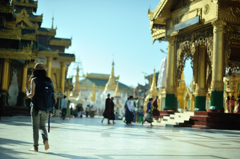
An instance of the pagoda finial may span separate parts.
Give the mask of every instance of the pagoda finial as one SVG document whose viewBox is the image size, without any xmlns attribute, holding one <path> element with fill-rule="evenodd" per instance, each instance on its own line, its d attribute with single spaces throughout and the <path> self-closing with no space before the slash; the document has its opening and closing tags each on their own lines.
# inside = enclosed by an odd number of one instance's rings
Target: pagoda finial
<svg viewBox="0 0 240 159">
<path fill-rule="evenodd" d="M 93 89 L 92 94 L 90 100 L 90 101 L 94 102 L 96 98 L 95 91 L 95 82 L 93 85 Z"/>
<path fill-rule="evenodd" d="M 52 28 L 53 30 L 54 20 L 54 15 L 52 18 Z"/>
<path fill-rule="evenodd" d="M 119 82 L 117 82 L 117 85 L 115 91 L 115 95 L 118 96 L 120 95 L 119 88 Z"/>
</svg>

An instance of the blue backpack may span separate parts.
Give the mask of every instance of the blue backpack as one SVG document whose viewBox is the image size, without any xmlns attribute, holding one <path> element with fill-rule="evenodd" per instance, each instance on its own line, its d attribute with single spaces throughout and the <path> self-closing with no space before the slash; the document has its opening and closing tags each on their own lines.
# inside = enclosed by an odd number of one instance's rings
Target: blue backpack
<svg viewBox="0 0 240 159">
<path fill-rule="evenodd" d="M 34 105 L 34 109 L 35 108 L 38 110 L 40 110 L 48 112 L 53 111 L 53 108 L 55 104 L 54 91 L 53 85 L 51 79 L 49 82 L 45 81 L 43 81 L 35 77 L 34 80 L 36 87 L 35 94 L 32 101 Z"/>
</svg>

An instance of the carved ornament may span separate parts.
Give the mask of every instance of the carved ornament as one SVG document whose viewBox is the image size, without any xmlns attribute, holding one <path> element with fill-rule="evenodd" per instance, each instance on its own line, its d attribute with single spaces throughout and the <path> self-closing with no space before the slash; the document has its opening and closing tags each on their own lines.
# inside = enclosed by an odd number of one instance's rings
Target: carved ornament
<svg viewBox="0 0 240 159">
<path fill-rule="evenodd" d="M 21 33 L 21 29 L 19 28 L 14 28 L 16 29 L 1 30 L 0 31 L 0 37 L 6 39 L 22 40 L 21 39 L 21 35 L 22 37 Z"/>
<path fill-rule="evenodd" d="M 177 91 L 175 90 L 177 90 L 176 87 L 166 87 L 166 93 L 169 94 L 176 94 Z"/>
<path fill-rule="evenodd" d="M 196 9 L 195 9 L 186 13 L 183 14 L 175 18 L 173 18 L 173 25 L 186 21 L 195 17 L 200 16 L 200 19 L 202 19 L 202 8 L 198 8 Z"/>
<path fill-rule="evenodd" d="M 224 55 L 225 59 L 224 63 L 224 67 L 225 69 L 228 64 L 229 64 L 229 60 L 231 52 L 231 47 L 234 42 L 240 42 L 240 26 L 236 25 L 233 25 L 229 24 L 226 26 L 225 33 L 226 31 L 225 36 L 225 48 Z"/>
<path fill-rule="evenodd" d="M 51 30 L 47 32 L 43 31 L 41 31 L 37 30 L 37 35 L 41 35 L 50 36 L 55 36 L 56 34 L 56 30 L 58 29 L 51 29 Z"/>
<path fill-rule="evenodd" d="M 176 10 L 186 6 L 191 5 L 200 1 L 202 0 L 179 0 L 179 1 L 175 8 L 173 9 Z"/>
<path fill-rule="evenodd" d="M 54 39 L 50 40 L 50 43 L 48 44 L 58 46 L 63 46 L 67 47 L 71 46 L 71 40 L 55 40 Z"/>
<path fill-rule="evenodd" d="M 228 13 L 234 17 L 240 17 L 240 8 L 236 7 L 228 7 L 227 10 Z"/>
<path fill-rule="evenodd" d="M 19 50 L 13 49 L 0 49 L 0 58 L 14 59 L 18 59 L 31 60 L 32 58 L 32 44 L 31 46 L 23 47 L 23 49 L 17 49 Z"/>
<path fill-rule="evenodd" d="M 210 10 L 210 8 L 209 3 L 208 5 L 207 3 L 204 7 L 204 11 L 203 11 L 206 16 L 209 12 Z"/>
<path fill-rule="evenodd" d="M 0 2 L 0 13 L 8 13 L 13 14 L 14 13 L 14 9 L 11 5 L 10 7 L 10 4 L 2 5 Z"/>
<path fill-rule="evenodd" d="M 16 0 L 12 0 L 13 7 L 15 5 L 28 7 L 32 7 L 37 8 L 38 2 L 39 1 L 34 1 L 34 3 L 29 3 L 29 0 L 21 0 L 21 2 L 19 2 Z"/>
</svg>

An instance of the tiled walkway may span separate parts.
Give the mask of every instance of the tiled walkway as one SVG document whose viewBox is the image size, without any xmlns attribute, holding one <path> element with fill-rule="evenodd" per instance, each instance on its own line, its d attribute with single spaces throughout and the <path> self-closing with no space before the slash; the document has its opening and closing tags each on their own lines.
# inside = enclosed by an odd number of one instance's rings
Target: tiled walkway
<svg viewBox="0 0 240 159">
<path fill-rule="evenodd" d="M 108 125 L 106 119 L 102 125 L 101 122 L 101 118 L 97 117 L 93 118 L 71 118 L 73 119 L 63 121 L 56 117 L 51 119 L 51 131 L 49 135 L 49 141 L 50 147 L 49 151 L 45 151 L 41 139 L 40 142 L 39 153 L 29 152 L 28 149 L 32 148 L 32 130 L 30 117 L 3 117 L 0 123 L 0 159 L 17 158 L 45 158 L 43 159 L 64 158 L 107 159 L 181 159 L 220 159 L 227 158 L 238 159 L 240 155 L 240 131 L 216 130 L 205 130 L 185 128 L 167 128 L 156 126 L 150 127 L 147 123 L 143 126 L 140 124 L 134 124 L 131 126 L 127 126 L 121 121 L 116 121 L 117 124 Z"/>
</svg>

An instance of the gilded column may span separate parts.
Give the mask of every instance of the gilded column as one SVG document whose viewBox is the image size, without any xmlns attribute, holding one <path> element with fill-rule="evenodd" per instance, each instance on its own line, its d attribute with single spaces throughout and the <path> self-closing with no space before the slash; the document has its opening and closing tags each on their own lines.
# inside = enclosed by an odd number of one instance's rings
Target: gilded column
<svg viewBox="0 0 240 159">
<path fill-rule="evenodd" d="M 47 57 L 47 66 L 48 70 L 47 68 L 47 74 L 49 78 L 51 78 L 51 74 L 52 62 L 52 57 Z"/>
<path fill-rule="evenodd" d="M 198 67 L 198 81 L 195 92 L 196 97 L 195 98 L 195 106 L 194 111 L 206 111 L 206 48 L 204 44 L 203 44 L 199 46 Z"/>
<path fill-rule="evenodd" d="M 3 68 L 2 84 L 1 88 L 2 92 L 1 95 L 2 93 L 2 97 L 4 104 L 7 103 L 7 96 L 8 86 L 8 82 L 9 78 L 8 80 L 9 70 L 9 59 L 4 59 Z"/>
<path fill-rule="evenodd" d="M 66 62 L 61 62 L 61 86 L 62 93 L 63 95 L 64 91 L 65 77 L 66 65 Z"/>
<path fill-rule="evenodd" d="M 224 55 L 224 35 L 225 27 L 227 24 L 227 23 L 221 20 L 218 20 L 212 23 L 213 27 L 213 52 L 213 60 L 212 65 L 213 69 L 212 80 L 211 90 L 212 88 L 211 95 L 211 105 L 209 109 L 209 112 L 224 112 L 223 101 L 223 91 L 224 87 L 223 80 L 224 73 L 223 69 L 225 69 L 223 65 Z"/>
<path fill-rule="evenodd" d="M 176 49 L 176 39 L 174 37 L 167 39 L 168 41 L 168 50 L 167 67 L 167 71 L 166 88 L 166 103 L 164 109 L 165 110 L 176 110 L 177 108 L 177 100 L 176 93 L 177 91 L 175 82 L 175 73 L 176 69 L 177 69 L 175 64 L 176 62 L 176 55 L 175 57 Z"/>
<path fill-rule="evenodd" d="M 23 67 L 22 81 L 21 92 L 19 94 L 19 100 L 20 100 L 18 105 L 21 106 L 26 106 L 25 102 L 26 96 L 26 92 L 25 94 L 26 90 L 25 89 L 27 81 L 27 74 L 28 64 L 25 64 Z"/>
</svg>

